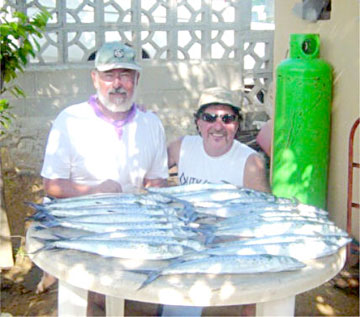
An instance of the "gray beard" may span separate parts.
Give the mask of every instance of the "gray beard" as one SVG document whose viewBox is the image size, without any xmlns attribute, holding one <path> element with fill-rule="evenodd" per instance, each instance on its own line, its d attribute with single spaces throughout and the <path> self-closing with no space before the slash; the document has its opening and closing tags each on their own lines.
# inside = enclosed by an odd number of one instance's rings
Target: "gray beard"
<svg viewBox="0 0 360 317">
<path fill-rule="evenodd" d="M 127 112 L 131 107 L 135 98 L 135 92 L 132 97 L 132 98 L 128 100 L 125 102 L 119 100 L 119 102 L 117 103 L 111 102 L 106 98 L 98 91 L 97 90 L 97 95 L 99 100 L 104 107 L 111 112 Z"/>
</svg>

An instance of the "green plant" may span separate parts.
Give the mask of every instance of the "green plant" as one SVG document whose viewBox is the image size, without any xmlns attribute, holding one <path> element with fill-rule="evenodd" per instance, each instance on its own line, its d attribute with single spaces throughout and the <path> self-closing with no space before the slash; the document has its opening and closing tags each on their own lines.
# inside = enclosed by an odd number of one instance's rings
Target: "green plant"
<svg viewBox="0 0 360 317">
<path fill-rule="evenodd" d="M 0 74 L 0 95 L 7 91 L 16 97 L 24 97 L 25 95 L 23 91 L 14 81 L 18 75 L 18 72 L 23 72 L 26 65 L 27 65 L 29 56 L 35 57 L 36 51 L 41 48 L 37 40 L 43 36 L 41 32 L 44 31 L 48 20 L 51 16 L 47 9 L 42 9 L 32 20 L 21 12 L 13 12 L 12 16 L 16 20 L 10 21 L 6 18 L 9 13 L 6 9 L 2 8 L 0 11 L 0 62 L 1 69 Z M 8 127 L 11 122 L 12 115 L 9 111 L 10 107 L 9 103 L 7 99 L 0 99 L 0 135 L 5 134 L 4 130 Z"/>
</svg>

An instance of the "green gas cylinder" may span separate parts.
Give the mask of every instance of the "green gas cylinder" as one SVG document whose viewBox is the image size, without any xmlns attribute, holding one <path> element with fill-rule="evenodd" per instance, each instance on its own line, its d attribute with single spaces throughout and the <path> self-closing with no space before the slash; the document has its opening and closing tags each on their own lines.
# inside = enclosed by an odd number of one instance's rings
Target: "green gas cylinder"
<svg viewBox="0 0 360 317">
<path fill-rule="evenodd" d="M 318 34 L 290 34 L 290 44 L 289 57 L 278 65 L 276 71 L 276 88 L 272 169 L 272 190 L 274 195 L 283 197 L 296 198 L 301 202 L 322 208 L 326 208 L 328 167 L 330 138 L 330 121 L 332 90 L 332 67 L 325 61 L 319 58 L 320 46 L 320 39 Z"/>
</svg>

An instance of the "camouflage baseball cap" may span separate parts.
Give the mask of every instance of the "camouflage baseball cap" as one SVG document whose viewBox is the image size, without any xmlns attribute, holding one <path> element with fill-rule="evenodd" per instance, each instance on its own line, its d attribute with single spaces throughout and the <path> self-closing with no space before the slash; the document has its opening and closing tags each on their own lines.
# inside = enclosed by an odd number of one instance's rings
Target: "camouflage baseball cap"
<svg viewBox="0 0 360 317">
<path fill-rule="evenodd" d="M 106 71 L 119 68 L 130 69 L 140 71 L 141 67 L 135 60 L 136 54 L 134 49 L 120 42 L 107 42 L 97 51 L 95 61 L 95 68 L 100 71 Z"/>
<path fill-rule="evenodd" d="M 240 110 L 240 99 L 235 92 L 234 92 L 223 87 L 213 87 L 211 88 L 205 89 L 201 94 L 198 104 L 199 109 L 202 109 L 210 105 L 218 105 L 216 104 L 227 105 L 233 107 L 239 110 Z"/>
</svg>

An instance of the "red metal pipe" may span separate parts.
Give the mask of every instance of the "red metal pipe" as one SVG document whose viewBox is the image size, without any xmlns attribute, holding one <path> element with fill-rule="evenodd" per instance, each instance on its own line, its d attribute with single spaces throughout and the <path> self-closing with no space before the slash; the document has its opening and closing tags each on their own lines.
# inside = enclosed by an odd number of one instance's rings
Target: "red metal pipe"
<svg viewBox="0 0 360 317">
<path fill-rule="evenodd" d="M 352 231 L 352 208 L 358 208 L 360 207 L 359 203 L 355 203 L 352 201 L 353 197 L 353 171 L 354 167 L 359 168 L 360 166 L 359 162 L 353 162 L 353 154 L 354 150 L 353 148 L 354 140 L 354 136 L 357 128 L 360 122 L 360 118 L 358 118 L 353 125 L 350 132 L 349 138 L 348 161 L 348 177 L 347 200 L 347 233 L 350 235 Z M 350 243 L 347 248 L 347 259 L 350 255 Z"/>
</svg>

